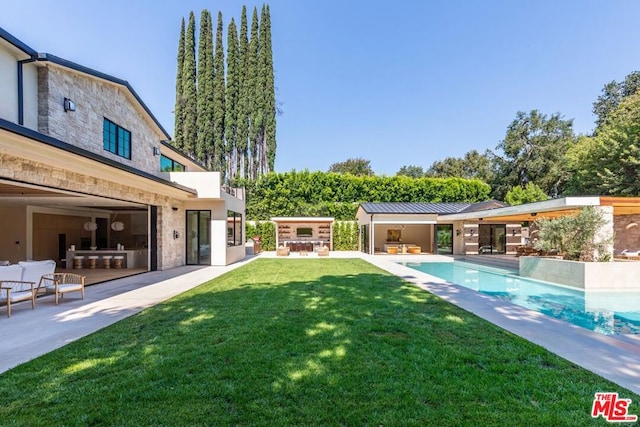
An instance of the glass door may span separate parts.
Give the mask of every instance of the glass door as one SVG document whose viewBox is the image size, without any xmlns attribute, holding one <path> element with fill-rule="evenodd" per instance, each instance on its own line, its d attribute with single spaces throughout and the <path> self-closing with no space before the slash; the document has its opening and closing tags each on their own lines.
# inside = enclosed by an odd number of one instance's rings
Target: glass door
<svg viewBox="0 0 640 427">
<path fill-rule="evenodd" d="M 186 263 L 190 265 L 211 265 L 211 235 L 210 231 L 211 215 L 211 211 L 186 211 L 186 232 L 187 236 L 186 245 Z"/>
<path fill-rule="evenodd" d="M 479 226 L 478 247 L 478 254 L 502 254 L 506 253 L 506 224 L 480 224 Z"/>
<path fill-rule="evenodd" d="M 437 254 L 453 254 L 453 224 L 438 224 L 437 227 Z"/>
</svg>

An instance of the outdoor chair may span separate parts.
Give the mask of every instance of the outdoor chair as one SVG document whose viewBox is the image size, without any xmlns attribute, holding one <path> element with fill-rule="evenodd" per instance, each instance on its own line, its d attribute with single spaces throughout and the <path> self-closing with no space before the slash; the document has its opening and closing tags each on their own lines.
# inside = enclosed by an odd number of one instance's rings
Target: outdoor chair
<svg viewBox="0 0 640 427">
<path fill-rule="evenodd" d="M 7 306 L 7 316 L 11 318 L 11 304 L 22 301 L 30 300 L 32 305 L 33 310 L 35 307 L 36 289 L 34 282 L 29 282 L 6 280 L 4 281 L 0 281 L 0 302 L 5 302 Z"/>
<path fill-rule="evenodd" d="M 320 247 L 317 251 L 318 256 L 329 256 L 329 248 L 326 246 Z"/>
<path fill-rule="evenodd" d="M 55 304 L 58 305 L 59 297 L 62 297 L 64 293 L 71 292 L 80 292 L 83 300 L 84 298 L 84 289 L 86 276 L 79 275 L 74 273 L 54 273 L 45 275 L 41 278 L 46 289 L 55 292 Z"/>
</svg>

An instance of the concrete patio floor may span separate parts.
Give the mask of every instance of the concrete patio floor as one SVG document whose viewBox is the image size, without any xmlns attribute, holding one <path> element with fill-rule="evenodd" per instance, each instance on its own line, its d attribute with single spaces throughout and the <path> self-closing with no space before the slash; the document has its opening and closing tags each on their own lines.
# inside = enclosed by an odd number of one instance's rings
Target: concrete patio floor
<svg viewBox="0 0 640 427">
<path fill-rule="evenodd" d="M 0 311 L 0 373 L 67 344 L 100 329 L 197 286 L 220 275 L 260 258 L 276 257 L 275 252 L 266 252 L 226 267 L 185 266 L 169 270 L 141 274 L 87 287 L 84 301 L 73 294 L 68 295 L 56 307 L 51 296 L 39 297 L 35 311 L 28 304 L 16 304 L 11 318 L 6 318 L 2 307 Z M 461 286 L 449 284 L 442 280 L 402 265 L 397 262 L 412 262 L 446 260 L 451 258 L 435 255 L 372 256 L 356 252 L 331 252 L 328 258 L 362 258 L 388 272 L 404 279 L 502 328 L 526 339 L 629 390 L 640 393 L 640 336 L 606 336 L 476 292 Z M 317 254 L 302 256 L 293 252 L 289 257 L 277 257 L 290 260 L 316 258 Z M 592 390 L 596 392 L 616 390 Z"/>
</svg>

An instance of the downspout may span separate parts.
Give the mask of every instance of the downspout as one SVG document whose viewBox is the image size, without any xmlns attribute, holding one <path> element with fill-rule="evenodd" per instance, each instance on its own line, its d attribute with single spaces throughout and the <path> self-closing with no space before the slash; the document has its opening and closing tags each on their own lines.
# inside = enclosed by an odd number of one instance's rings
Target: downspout
<svg viewBox="0 0 640 427">
<path fill-rule="evenodd" d="M 373 214 L 370 214 L 370 225 L 369 246 L 369 254 L 374 255 L 375 255 L 374 246 L 374 227 Z"/>
<path fill-rule="evenodd" d="M 18 90 L 18 124 L 24 127 L 24 95 L 23 72 L 23 64 L 37 61 L 36 55 L 32 55 L 29 59 L 17 61 L 17 68 Z"/>
</svg>

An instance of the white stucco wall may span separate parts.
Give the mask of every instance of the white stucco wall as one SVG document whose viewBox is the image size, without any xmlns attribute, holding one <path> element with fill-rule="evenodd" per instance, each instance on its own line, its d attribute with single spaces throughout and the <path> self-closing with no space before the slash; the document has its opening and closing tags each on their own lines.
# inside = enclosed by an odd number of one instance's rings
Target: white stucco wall
<svg viewBox="0 0 640 427">
<path fill-rule="evenodd" d="M 17 89 L 18 85 L 17 72 L 17 58 L 9 51 L 0 46 L 0 118 L 16 123 L 18 122 L 18 94 Z"/>
<path fill-rule="evenodd" d="M 27 63 L 23 65 L 23 118 L 24 122 L 23 125 L 28 128 L 37 131 L 38 129 L 38 83 L 37 68 L 35 63 Z"/>
</svg>

